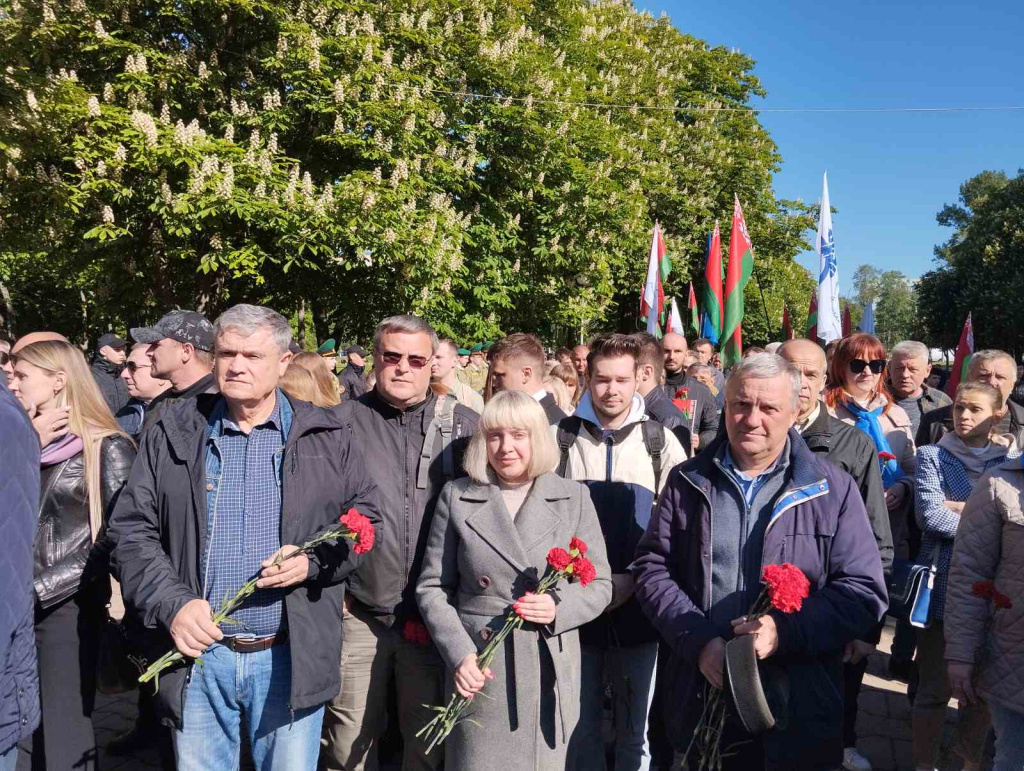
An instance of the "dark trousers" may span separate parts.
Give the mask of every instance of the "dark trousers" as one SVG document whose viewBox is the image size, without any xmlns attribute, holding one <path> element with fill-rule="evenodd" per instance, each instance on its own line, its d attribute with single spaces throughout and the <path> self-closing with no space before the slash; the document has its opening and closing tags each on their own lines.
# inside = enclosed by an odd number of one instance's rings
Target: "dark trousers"
<svg viewBox="0 0 1024 771">
<path fill-rule="evenodd" d="M 843 664 L 844 697 L 843 706 L 843 747 L 856 747 L 857 736 L 856 731 L 856 723 L 858 711 L 858 700 L 862 683 L 868 664 L 868 657 L 865 656 L 858 664 Z"/>
<path fill-rule="evenodd" d="M 40 681 L 40 696 L 42 721 L 32 738 L 32 771 L 79 771 L 83 769 L 94 771 L 98 768 L 98 752 L 91 717 L 95 694 L 96 642 L 98 638 L 98 616 L 81 610 L 75 600 L 71 599 L 46 610 L 37 609 L 35 629 Z"/>
</svg>

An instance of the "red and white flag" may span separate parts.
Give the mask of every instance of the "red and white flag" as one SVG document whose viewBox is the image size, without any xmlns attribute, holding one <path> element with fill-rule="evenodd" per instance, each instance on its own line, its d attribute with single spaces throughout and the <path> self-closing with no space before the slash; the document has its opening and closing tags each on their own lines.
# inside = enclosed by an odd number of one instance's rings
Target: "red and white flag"
<svg viewBox="0 0 1024 771">
<path fill-rule="evenodd" d="M 660 226 L 656 221 L 654 227 L 646 279 L 641 299 L 640 310 L 640 317 L 646 319 L 647 332 L 661 339 L 661 318 L 665 310 L 665 298 L 663 286 L 663 282 L 670 272 L 671 264 L 668 258 L 666 246 Z"/>
</svg>

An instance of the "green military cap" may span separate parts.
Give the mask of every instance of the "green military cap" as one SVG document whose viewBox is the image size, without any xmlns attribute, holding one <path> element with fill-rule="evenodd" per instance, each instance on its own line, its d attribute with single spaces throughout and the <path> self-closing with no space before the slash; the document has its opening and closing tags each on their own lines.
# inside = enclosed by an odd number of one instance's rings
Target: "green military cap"
<svg viewBox="0 0 1024 771">
<path fill-rule="evenodd" d="M 335 344 L 335 340 L 332 338 L 323 342 L 319 347 L 316 352 L 320 356 L 336 356 Z"/>
<path fill-rule="evenodd" d="M 470 353 L 480 353 L 483 349 L 483 344 L 477 343 L 470 348 Z"/>
<path fill-rule="evenodd" d="M 458 348 L 457 350 L 457 354 L 461 356 L 466 356 L 470 355 L 470 350 L 463 348 Z"/>
<path fill-rule="evenodd" d="M 489 342 L 485 342 L 483 346 L 483 350 L 488 351 L 491 349 L 494 343 L 491 341 L 487 341 Z"/>
</svg>

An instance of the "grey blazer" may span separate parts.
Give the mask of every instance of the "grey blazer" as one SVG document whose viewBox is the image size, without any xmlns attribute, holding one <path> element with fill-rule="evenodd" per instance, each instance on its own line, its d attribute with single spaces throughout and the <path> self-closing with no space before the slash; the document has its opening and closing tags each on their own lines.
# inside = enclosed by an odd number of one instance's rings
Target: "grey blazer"
<svg viewBox="0 0 1024 771">
<path fill-rule="evenodd" d="M 581 664 L 577 628 L 599 616 L 610 602 L 612 586 L 602 531 L 588 491 L 582 484 L 549 473 L 539 476 L 513 522 L 496 484 L 480 484 L 465 478 L 449 482 L 442 491 L 433 520 L 416 594 L 422 617 L 450 672 L 468 655 L 477 653 L 503 624 L 512 602 L 534 587 L 547 568 L 547 552 L 554 547 L 568 548 L 571 537 L 578 536 L 588 544 L 587 557 L 593 562 L 598 576 L 588 587 L 561 581 L 556 588 L 557 613 L 555 621 L 542 629 L 530 623 L 512 637 L 513 662 L 507 661 L 508 646 L 492 667 L 497 679 L 487 683 L 485 704 L 518 709 L 519 715 L 502 716 L 512 725 L 536 723 L 536 706 L 542 697 L 542 672 L 551 665 L 541 661 L 541 644 L 550 653 L 561 728 L 559 740 L 566 743 L 579 717 Z M 481 741 L 490 741 L 493 761 L 494 733 L 475 730 Z"/>
</svg>

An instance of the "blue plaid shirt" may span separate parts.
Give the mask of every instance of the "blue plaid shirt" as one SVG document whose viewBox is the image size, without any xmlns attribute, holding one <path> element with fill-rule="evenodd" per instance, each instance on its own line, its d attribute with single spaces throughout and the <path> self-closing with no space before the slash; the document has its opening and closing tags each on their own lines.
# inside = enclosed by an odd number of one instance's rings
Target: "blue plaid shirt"
<svg viewBox="0 0 1024 771">
<path fill-rule="evenodd" d="M 280 548 L 282 457 L 292 418 L 292 408 L 283 393 L 277 390 L 274 412 L 247 435 L 229 418 L 225 401 L 221 400 L 210 416 L 207 429 L 206 459 L 207 493 L 207 548 L 201 568 L 204 577 L 205 597 L 215 609 L 261 570 L 261 563 Z M 262 637 L 276 634 L 287 628 L 283 605 L 285 589 L 258 589 L 233 616 L 241 625 L 225 627 L 225 634 Z"/>
</svg>

